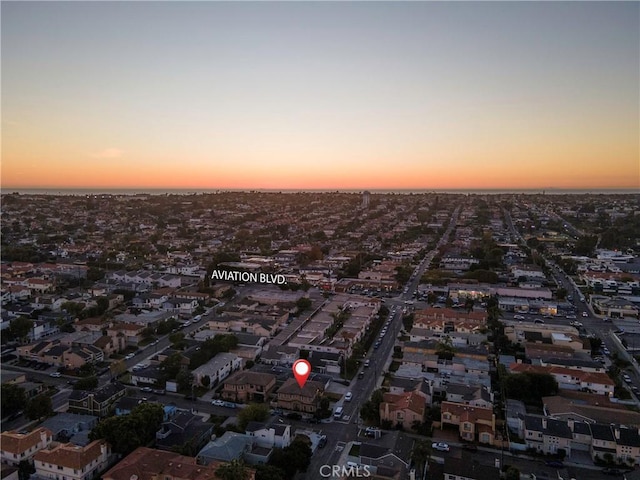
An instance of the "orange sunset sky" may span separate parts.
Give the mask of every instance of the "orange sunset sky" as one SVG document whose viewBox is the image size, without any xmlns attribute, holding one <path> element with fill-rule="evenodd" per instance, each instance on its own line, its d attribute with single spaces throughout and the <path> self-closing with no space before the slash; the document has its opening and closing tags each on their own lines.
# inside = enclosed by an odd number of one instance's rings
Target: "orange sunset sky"
<svg viewBox="0 0 640 480">
<path fill-rule="evenodd" d="M 366 2 L 348 3 L 206 2 L 2 2 L 2 188 L 369 189 L 435 189 L 640 188 L 640 4 L 636 2 L 497 3 Z"/>
</svg>

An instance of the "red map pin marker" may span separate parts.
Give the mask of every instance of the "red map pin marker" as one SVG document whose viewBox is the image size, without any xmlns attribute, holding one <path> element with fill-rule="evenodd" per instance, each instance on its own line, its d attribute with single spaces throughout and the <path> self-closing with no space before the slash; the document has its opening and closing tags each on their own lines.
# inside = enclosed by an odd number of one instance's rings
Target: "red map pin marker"
<svg viewBox="0 0 640 480">
<path fill-rule="evenodd" d="M 295 361 L 293 365 L 293 373 L 300 387 L 303 388 L 311 372 L 311 366 L 308 361 L 303 359 L 298 359 L 300 360 Z"/>
</svg>

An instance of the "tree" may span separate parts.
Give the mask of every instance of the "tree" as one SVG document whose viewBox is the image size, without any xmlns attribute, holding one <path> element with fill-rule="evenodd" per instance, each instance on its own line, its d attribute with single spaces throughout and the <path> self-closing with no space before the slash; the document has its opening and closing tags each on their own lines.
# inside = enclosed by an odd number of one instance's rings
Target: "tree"
<svg viewBox="0 0 640 480">
<path fill-rule="evenodd" d="M 29 401 L 26 406 L 25 413 L 27 417 L 31 420 L 39 420 L 42 418 L 50 416 L 54 414 L 52 406 L 52 402 L 50 397 L 46 395 L 38 395 Z"/>
<path fill-rule="evenodd" d="M 542 397 L 554 395 L 558 392 L 558 386 L 557 382 L 553 376 L 545 373 L 527 372 L 506 375 L 503 379 L 506 397 L 516 399 L 532 405 L 542 405 Z"/>
<path fill-rule="evenodd" d="M 176 380 L 177 386 L 179 390 L 186 390 L 192 387 L 193 381 L 193 374 L 186 370 L 180 370 L 176 376 Z"/>
<path fill-rule="evenodd" d="M 182 343 L 186 335 L 182 332 L 177 332 L 172 334 L 168 336 L 168 338 L 171 343 L 175 345 L 176 344 Z"/>
<path fill-rule="evenodd" d="M 519 480 L 520 478 L 520 473 L 519 469 L 513 466 L 509 466 L 506 471 L 505 474 L 505 480 Z"/>
<path fill-rule="evenodd" d="M 431 457 L 431 446 L 429 442 L 424 440 L 420 440 L 414 443 L 412 454 L 411 452 L 411 458 L 421 473 L 425 471 L 424 470 L 426 463 Z M 421 474 L 419 478 L 423 478 Z"/>
<path fill-rule="evenodd" d="M 95 375 L 96 371 L 95 366 L 93 363 L 88 362 L 84 364 L 78 369 L 79 376 L 83 377 L 87 377 Z"/>
<path fill-rule="evenodd" d="M 211 382 L 211 378 L 207 375 L 205 375 L 201 378 L 201 382 L 202 386 L 207 387 L 209 386 Z"/>
<path fill-rule="evenodd" d="M 29 480 L 30 476 L 36 472 L 35 466 L 28 460 L 21 460 L 18 465 L 18 474 L 19 480 Z"/>
<path fill-rule="evenodd" d="M 7 416 L 17 412 L 24 408 L 26 401 L 26 397 L 24 389 L 14 384 L 2 384 L 0 392 L 0 410 L 3 416 Z"/>
<path fill-rule="evenodd" d="M 453 346 L 452 339 L 447 335 L 441 340 L 437 343 L 436 348 L 436 353 L 439 358 L 450 360 L 455 356 L 455 349 Z"/>
<path fill-rule="evenodd" d="M 238 420 L 238 426 L 243 432 L 249 422 L 254 421 L 261 422 L 266 420 L 269 416 L 269 409 L 267 404 L 250 404 L 246 407 L 240 410 L 237 416 Z"/>
<path fill-rule="evenodd" d="M 247 468 L 243 460 L 234 459 L 229 463 L 220 466 L 215 472 L 215 476 L 223 480 L 244 480 L 248 479 L 250 473 Z"/>
<path fill-rule="evenodd" d="M 289 446 L 283 449 L 276 449 L 273 453 L 268 465 L 276 466 L 283 471 L 286 478 L 293 478 L 298 471 L 305 472 L 309 464 L 312 453 L 310 446 L 303 440 L 296 438 Z"/>
<path fill-rule="evenodd" d="M 296 306 L 298 310 L 299 314 L 307 310 L 311 307 L 312 303 L 312 302 L 309 298 L 305 297 L 300 297 L 296 302 Z"/>
<path fill-rule="evenodd" d="M 33 321 L 27 317 L 21 316 L 11 321 L 9 327 L 9 331 L 13 338 L 15 338 L 21 341 L 25 340 L 31 331 L 33 327 Z"/>
<path fill-rule="evenodd" d="M 97 310 L 99 315 L 103 314 L 105 312 L 109 309 L 109 302 L 108 298 L 103 296 L 104 297 L 98 297 L 96 301 L 97 305 Z"/>
<path fill-rule="evenodd" d="M 382 389 L 378 389 L 372 393 L 371 399 L 363 404 L 360 411 L 360 417 L 366 422 L 372 423 L 377 425 L 380 421 L 380 405 L 383 400 L 383 395 L 384 391 Z"/>
<path fill-rule="evenodd" d="M 135 407 L 130 414 L 105 418 L 93 428 L 89 435 L 90 440 L 104 439 L 111 444 L 114 452 L 119 454 L 126 455 L 140 446 L 146 445 L 153 440 L 163 420 L 164 414 L 163 407 L 159 404 L 144 403 Z"/>
<path fill-rule="evenodd" d="M 264 465 L 260 464 L 255 467 L 256 469 L 256 480 L 285 480 L 285 473 L 279 468 L 272 465 Z"/>
<path fill-rule="evenodd" d="M 74 390 L 92 390 L 97 388 L 99 382 L 97 377 L 94 374 L 93 376 L 85 377 L 78 380 L 74 385 Z"/>
<path fill-rule="evenodd" d="M 160 365 L 160 370 L 163 374 L 163 378 L 166 382 L 166 380 L 175 379 L 182 368 L 182 360 L 183 358 L 181 354 L 176 352 L 172 354 L 168 357 L 163 360 Z"/>
</svg>

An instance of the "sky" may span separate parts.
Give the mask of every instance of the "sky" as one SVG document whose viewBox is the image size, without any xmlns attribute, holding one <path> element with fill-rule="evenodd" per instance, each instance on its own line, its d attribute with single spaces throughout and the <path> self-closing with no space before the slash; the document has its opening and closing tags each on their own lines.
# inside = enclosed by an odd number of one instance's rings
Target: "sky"
<svg viewBox="0 0 640 480">
<path fill-rule="evenodd" d="M 1 188 L 384 189 L 415 189 L 640 188 L 640 2 L 9 2 L 1 2 L 2 155 Z"/>
</svg>

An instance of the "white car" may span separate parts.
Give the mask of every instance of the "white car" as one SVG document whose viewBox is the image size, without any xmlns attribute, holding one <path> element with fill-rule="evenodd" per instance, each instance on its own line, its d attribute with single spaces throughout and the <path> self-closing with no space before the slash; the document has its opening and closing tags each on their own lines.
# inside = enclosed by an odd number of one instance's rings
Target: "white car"
<svg viewBox="0 0 640 480">
<path fill-rule="evenodd" d="M 58 378 L 61 377 L 61 373 L 57 372 L 54 372 L 49 375 L 49 376 L 54 378 Z"/>
<path fill-rule="evenodd" d="M 441 442 L 436 442 L 438 443 L 432 443 L 432 449 L 439 451 L 446 452 L 448 452 L 450 449 L 449 445 L 445 443 Z"/>
<path fill-rule="evenodd" d="M 352 392 L 347 392 L 344 398 L 345 402 L 348 402 L 352 400 Z"/>
<path fill-rule="evenodd" d="M 211 402 L 212 405 L 224 407 L 225 406 L 225 402 L 222 400 L 216 399 Z"/>
<path fill-rule="evenodd" d="M 588 313 L 586 312 L 582 312 L 582 316 L 584 317 L 588 317 Z"/>
<path fill-rule="evenodd" d="M 131 353 L 125 356 L 126 361 L 127 360 L 131 359 L 136 355 L 132 353 Z"/>
</svg>

